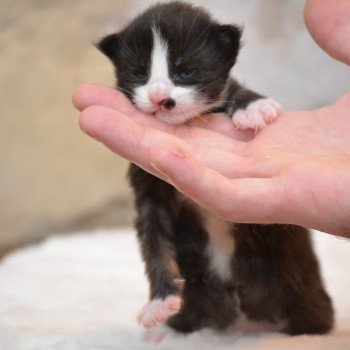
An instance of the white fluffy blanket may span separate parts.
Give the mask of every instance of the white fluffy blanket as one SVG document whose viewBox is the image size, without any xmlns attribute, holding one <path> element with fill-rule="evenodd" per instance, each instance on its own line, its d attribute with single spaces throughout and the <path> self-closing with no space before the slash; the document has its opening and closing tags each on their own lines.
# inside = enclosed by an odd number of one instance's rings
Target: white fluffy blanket
<svg viewBox="0 0 350 350">
<path fill-rule="evenodd" d="M 324 336 L 304 336 L 290 337 L 282 334 L 231 332 L 223 334 L 207 329 L 186 336 L 169 333 L 161 343 L 155 344 L 146 343 L 143 338 L 144 333 L 135 320 L 138 311 L 146 300 L 147 289 L 134 232 L 130 229 L 75 234 L 51 238 L 40 245 L 26 248 L 15 252 L 6 258 L 0 265 L 0 350 L 49 350 L 87 350 L 91 349 L 108 350 L 164 349 L 237 350 L 267 349 L 286 350 L 292 349 L 321 350 L 350 349 L 350 243 L 324 234 L 315 234 L 315 242 L 322 262 L 324 278 L 337 310 L 337 326 L 331 334 Z"/>
</svg>

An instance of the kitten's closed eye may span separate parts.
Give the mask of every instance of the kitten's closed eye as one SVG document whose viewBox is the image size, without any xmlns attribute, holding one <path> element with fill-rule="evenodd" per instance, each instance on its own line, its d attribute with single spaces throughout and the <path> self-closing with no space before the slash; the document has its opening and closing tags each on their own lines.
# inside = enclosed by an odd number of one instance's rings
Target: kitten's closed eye
<svg viewBox="0 0 350 350">
<path fill-rule="evenodd" d="M 136 78 L 141 79 L 145 79 L 147 74 L 146 71 L 139 69 L 134 69 L 136 70 L 131 70 L 130 73 Z"/>
<path fill-rule="evenodd" d="M 179 70 L 178 75 L 181 79 L 185 79 L 193 77 L 198 73 L 198 69 L 195 67 L 186 67 Z"/>
<path fill-rule="evenodd" d="M 199 69 L 196 67 L 192 65 L 187 64 L 183 61 L 183 57 L 182 56 L 178 56 L 175 61 L 176 77 L 174 78 L 181 79 L 185 79 L 193 77 L 199 72 Z"/>
</svg>

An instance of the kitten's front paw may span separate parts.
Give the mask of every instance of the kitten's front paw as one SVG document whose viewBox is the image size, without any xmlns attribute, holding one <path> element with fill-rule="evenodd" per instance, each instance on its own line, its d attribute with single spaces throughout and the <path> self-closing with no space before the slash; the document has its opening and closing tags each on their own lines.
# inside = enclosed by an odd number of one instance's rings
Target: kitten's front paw
<svg viewBox="0 0 350 350">
<path fill-rule="evenodd" d="M 233 122 L 237 129 L 252 129 L 256 132 L 260 129 L 265 128 L 266 124 L 274 121 L 282 110 L 281 105 L 276 101 L 272 98 L 263 98 L 255 101 L 251 103 L 244 109 L 238 109 L 233 115 Z"/>
<path fill-rule="evenodd" d="M 139 323 L 145 327 L 145 328 L 149 328 L 157 326 L 163 323 L 171 316 L 179 312 L 181 308 L 182 302 L 181 298 L 175 295 L 171 295 L 163 299 L 156 299 L 151 301 L 143 307 L 137 318 Z"/>
</svg>

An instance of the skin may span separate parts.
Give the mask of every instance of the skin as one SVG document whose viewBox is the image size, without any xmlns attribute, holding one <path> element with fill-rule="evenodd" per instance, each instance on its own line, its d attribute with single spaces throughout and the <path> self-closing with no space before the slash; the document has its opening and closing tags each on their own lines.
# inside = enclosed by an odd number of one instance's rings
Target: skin
<svg viewBox="0 0 350 350">
<path fill-rule="evenodd" d="M 228 117 L 218 114 L 206 119 L 199 118 L 188 125 L 169 126 L 158 121 L 152 116 L 144 114 L 134 108 L 124 95 L 114 89 L 99 85 L 83 85 L 76 90 L 73 96 L 73 103 L 80 112 L 80 125 L 83 131 L 103 143 L 114 152 L 135 163 L 151 173 L 171 183 L 180 191 L 226 220 L 242 223 L 286 223 L 304 226 L 350 238 L 350 125 L 349 121 L 350 101 L 350 91 L 334 104 L 317 110 L 282 113 L 276 122 L 261 130 L 257 135 L 236 131 Z M 305 22 L 315 41 L 334 58 L 350 65 L 350 48 L 343 43 L 350 42 L 350 2 L 346 0 L 308 0 L 305 9 Z"/>
</svg>

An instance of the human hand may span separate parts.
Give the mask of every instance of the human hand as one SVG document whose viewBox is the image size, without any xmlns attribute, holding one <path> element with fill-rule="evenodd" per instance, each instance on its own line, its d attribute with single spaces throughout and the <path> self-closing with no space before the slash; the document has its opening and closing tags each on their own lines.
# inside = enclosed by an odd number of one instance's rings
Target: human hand
<svg viewBox="0 0 350 350">
<path fill-rule="evenodd" d="M 346 95 L 334 105 L 316 111 L 287 113 L 283 114 L 276 123 L 261 131 L 253 140 L 246 142 L 236 140 L 240 138 L 246 139 L 252 136 L 234 131 L 231 121 L 222 115 L 211 116 L 207 121 L 196 120 L 196 128 L 187 125 L 173 126 L 162 124 L 153 118 L 137 111 L 121 93 L 104 86 L 82 86 L 74 95 L 74 103 L 82 112 L 80 121 L 82 129 L 105 144 L 113 151 L 132 161 L 153 174 L 171 183 L 181 191 L 202 205 L 226 219 L 237 222 L 274 223 L 285 223 L 296 224 L 350 237 L 350 225 L 349 221 L 350 205 L 347 199 L 350 193 L 350 150 L 348 114 L 350 103 L 350 94 Z M 305 19 L 312 6 L 321 6 L 320 2 L 310 0 L 306 8 Z M 336 51 L 332 50 L 333 56 L 338 57 Z M 322 34 L 318 39 L 322 44 Z"/>
<path fill-rule="evenodd" d="M 348 114 L 350 107 L 350 94 L 346 95 L 334 105 L 316 111 L 285 113 L 275 123 L 264 129 L 252 140 L 248 142 L 236 139 L 250 136 L 235 131 L 230 120 L 226 117 L 219 115 L 210 117 L 207 121 L 198 120 L 195 128 L 188 125 L 170 126 L 140 112 L 119 92 L 113 89 L 97 85 L 86 85 L 77 90 L 74 96 L 74 103 L 82 112 L 80 120 L 82 129 L 102 142 L 113 151 L 134 162 L 149 172 L 173 184 L 181 191 L 199 203 L 227 220 L 236 222 L 273 223 L 289 223 L 315 228 L 329 232 L 346 235 L 350 232 L 348 220 L 350 209 L 350 137 L 350 126 Z"/>
</svg>

